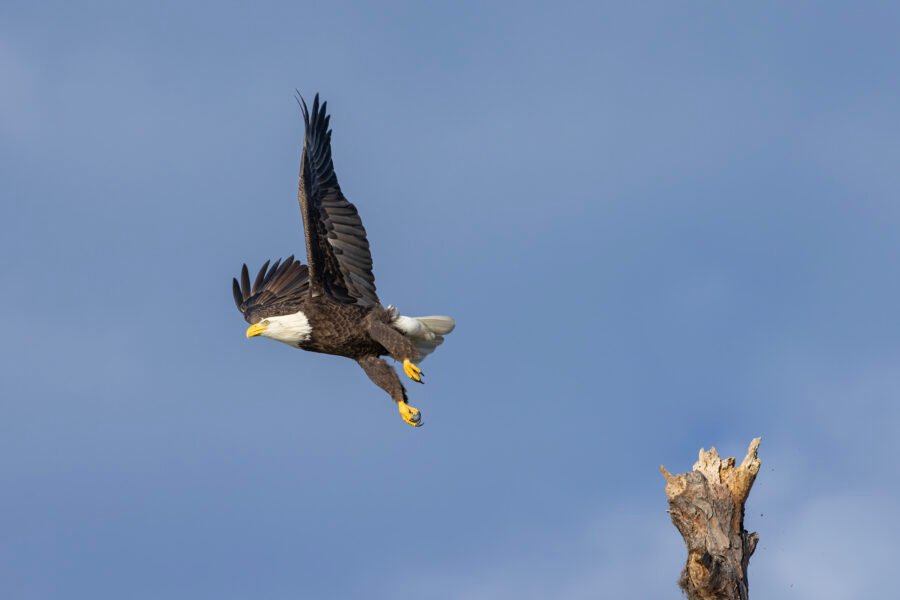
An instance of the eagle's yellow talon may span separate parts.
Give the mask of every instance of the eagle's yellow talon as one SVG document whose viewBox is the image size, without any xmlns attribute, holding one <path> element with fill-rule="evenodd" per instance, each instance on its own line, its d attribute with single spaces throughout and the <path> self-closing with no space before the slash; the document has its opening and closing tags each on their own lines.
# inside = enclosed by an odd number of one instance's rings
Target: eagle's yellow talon
<svg viewBox="0 0 900 600">
<path fill-rule="evenodd" d="M 419 427 L 423 425 L 423 420 L 422 422 L 420 411 L 404 402 L 398 402 L 398 408 L 402 419 L 408 424 L 414 427 Z"/>
<path fill-rule="evenodd" d="M 404 359 L 403 366 L 405 374 L 411 379 L 417 382 L 422 383 L 422 373 L 421 369 L 414 364 L 408 359 Z"/>
</svg>

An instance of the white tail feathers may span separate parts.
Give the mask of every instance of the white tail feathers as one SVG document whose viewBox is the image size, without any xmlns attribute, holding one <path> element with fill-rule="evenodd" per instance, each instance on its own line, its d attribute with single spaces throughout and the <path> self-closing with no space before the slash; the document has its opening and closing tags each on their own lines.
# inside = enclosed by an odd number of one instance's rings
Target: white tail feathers
<svg viewBox="0 0 900 600">
<path fill-rule="evenodd" d="M 454 319 L 448 316 L 428 316 L 426 317 L 413 317 L 413 319 L 417 320 L 434 334 L 443 336 L 452 332 L 455 327 L 455 323 Z"/>
<path fill-rule="evenodd" d="M 444 340 L 444 336 L 452 332 L 455 326 L 455 320 L 448 316 L 407 317 L 395 312 L 396 316 L 391 324 L 412 341 L 422 356 L 421 360 L 436 349 Z"/>
</svg>

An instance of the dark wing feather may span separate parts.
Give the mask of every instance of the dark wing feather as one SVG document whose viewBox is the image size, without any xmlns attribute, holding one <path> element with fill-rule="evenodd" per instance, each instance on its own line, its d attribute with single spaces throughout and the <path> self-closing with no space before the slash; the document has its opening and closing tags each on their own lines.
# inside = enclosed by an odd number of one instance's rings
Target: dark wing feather
<svg viewBox="0 0 900 600">
<path fill-rule="evenodd" d="M 283 264 L 279 258 L 270 268 L 267 260 L 256 276 L 252 290 L 249 284 L 249 272 L 245 264 L 241 271 L 241 282 L 233 278 L 233 294 L 236 305 L 249 323 L 255 323 L 264 318 L 293 313 L 301 309 L 301 305 L 309 292 L 309 269 L 305 266 L 291 256 Z"/>
<path fill-rule="evenodd" d="M 365 230 L 356 207 L 345 198 L 341 192 L 333 166 L 331 151 L 331 132 L 325 102 L 320 107 L 318 93 L 314 99 L 311 114 L 303 98 L 297 96 L 302 110 L 305 127 L 298 196 L 304 223 L 312 294 L 326 293 L 339 302 L 367 306 L 379 303 L 372 271 L 373 264 Z"/>
<path fill-rule="evenodd" d="M 252 292 L 254 295 L 258 292 L 262 284 L 265 274 L 266 276 L 267 269 L 269 265 L 268 259 L 261 268 L 257 275 L 253 285 Z"/>
<path fill-rule="evenodd" d="M 245 297 L 249 297 L 251 295 L 251 291 L 248 268 L 245 263 L 242 268 L 241 275 L 241 289 L 242 293 Z"/>
</svg>

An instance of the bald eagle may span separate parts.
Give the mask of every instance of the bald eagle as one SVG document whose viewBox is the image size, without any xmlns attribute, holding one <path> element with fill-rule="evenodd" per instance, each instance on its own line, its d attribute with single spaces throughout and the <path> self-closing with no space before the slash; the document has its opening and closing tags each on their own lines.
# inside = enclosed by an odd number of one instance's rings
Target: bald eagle
<svg viewBox="0 0 900 600">
<path fill-rule="evenodd" d="M 417 364 L 435 349 L 454 328 L 454 320 L 448 316 L 407 317 L 391 306 L 383 307 L 376 293 L 369 242 L 357 209 L 342 194 L 332 163 L 330 117 L 316 94 L 311 111 L 298 92 L 297 99 L 304 119 L 305 133 L 301 161 L 298 197 L 304 227 L 308 265 L 304 265 L 292 256 L 286 260 L 263 264 L 251 285 L 248 267 L 244 263 L 239 279 L 233 279 L 233 299 L 250 326 L 246 331 L 246 338 L 263 336 L 304 350 L 352 358 L 359 364 L 371 380 L 392 397 L 404 422 L 415 427 L 423 425 L 420 411 L 408 404 L 407 393 L 396 372 L 382 357 L 387 355 L 402 363 L 406 377 L 423 384 L 423 373 Z"/>
</svg>

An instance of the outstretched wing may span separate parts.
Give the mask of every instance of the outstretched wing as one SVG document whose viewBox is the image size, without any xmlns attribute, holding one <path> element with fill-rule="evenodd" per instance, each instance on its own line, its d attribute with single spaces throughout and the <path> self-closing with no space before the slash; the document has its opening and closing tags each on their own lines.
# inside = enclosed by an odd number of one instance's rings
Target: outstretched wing
<svg viewBox="0 0 900 600">
<path fill-rule="evenodd" d="M 268 260 L 263 264 L 251 287 L 249 272 L 246 264 L 242 266 L 240 282 L 233 278 L 233 294 L 235 303 L 247 322 L 254 324 L 265 318 L 296 312 L 308 294 L 309 288 L 308 268 L 292 256 L 282 263 L 280 258 L 270 267 Z"/>
<path fill-rule="evenodd" d="M 319 95 L 315 96 L 311 112 L 298 92 L 298 101 L 302 110 L 305 126 L 305 136 L 302 154 L 298 196 L 304 224 L 312 294 L 326 293 L 339 302 L 366 306 L 379 303 L 372 271 L 373 264 L 365 230 L 356 207 L 345 198 L 341 192 L 333 166 L 331 152 L 331 132 L 325 103 L 319 104 Z"/>
</svg>

